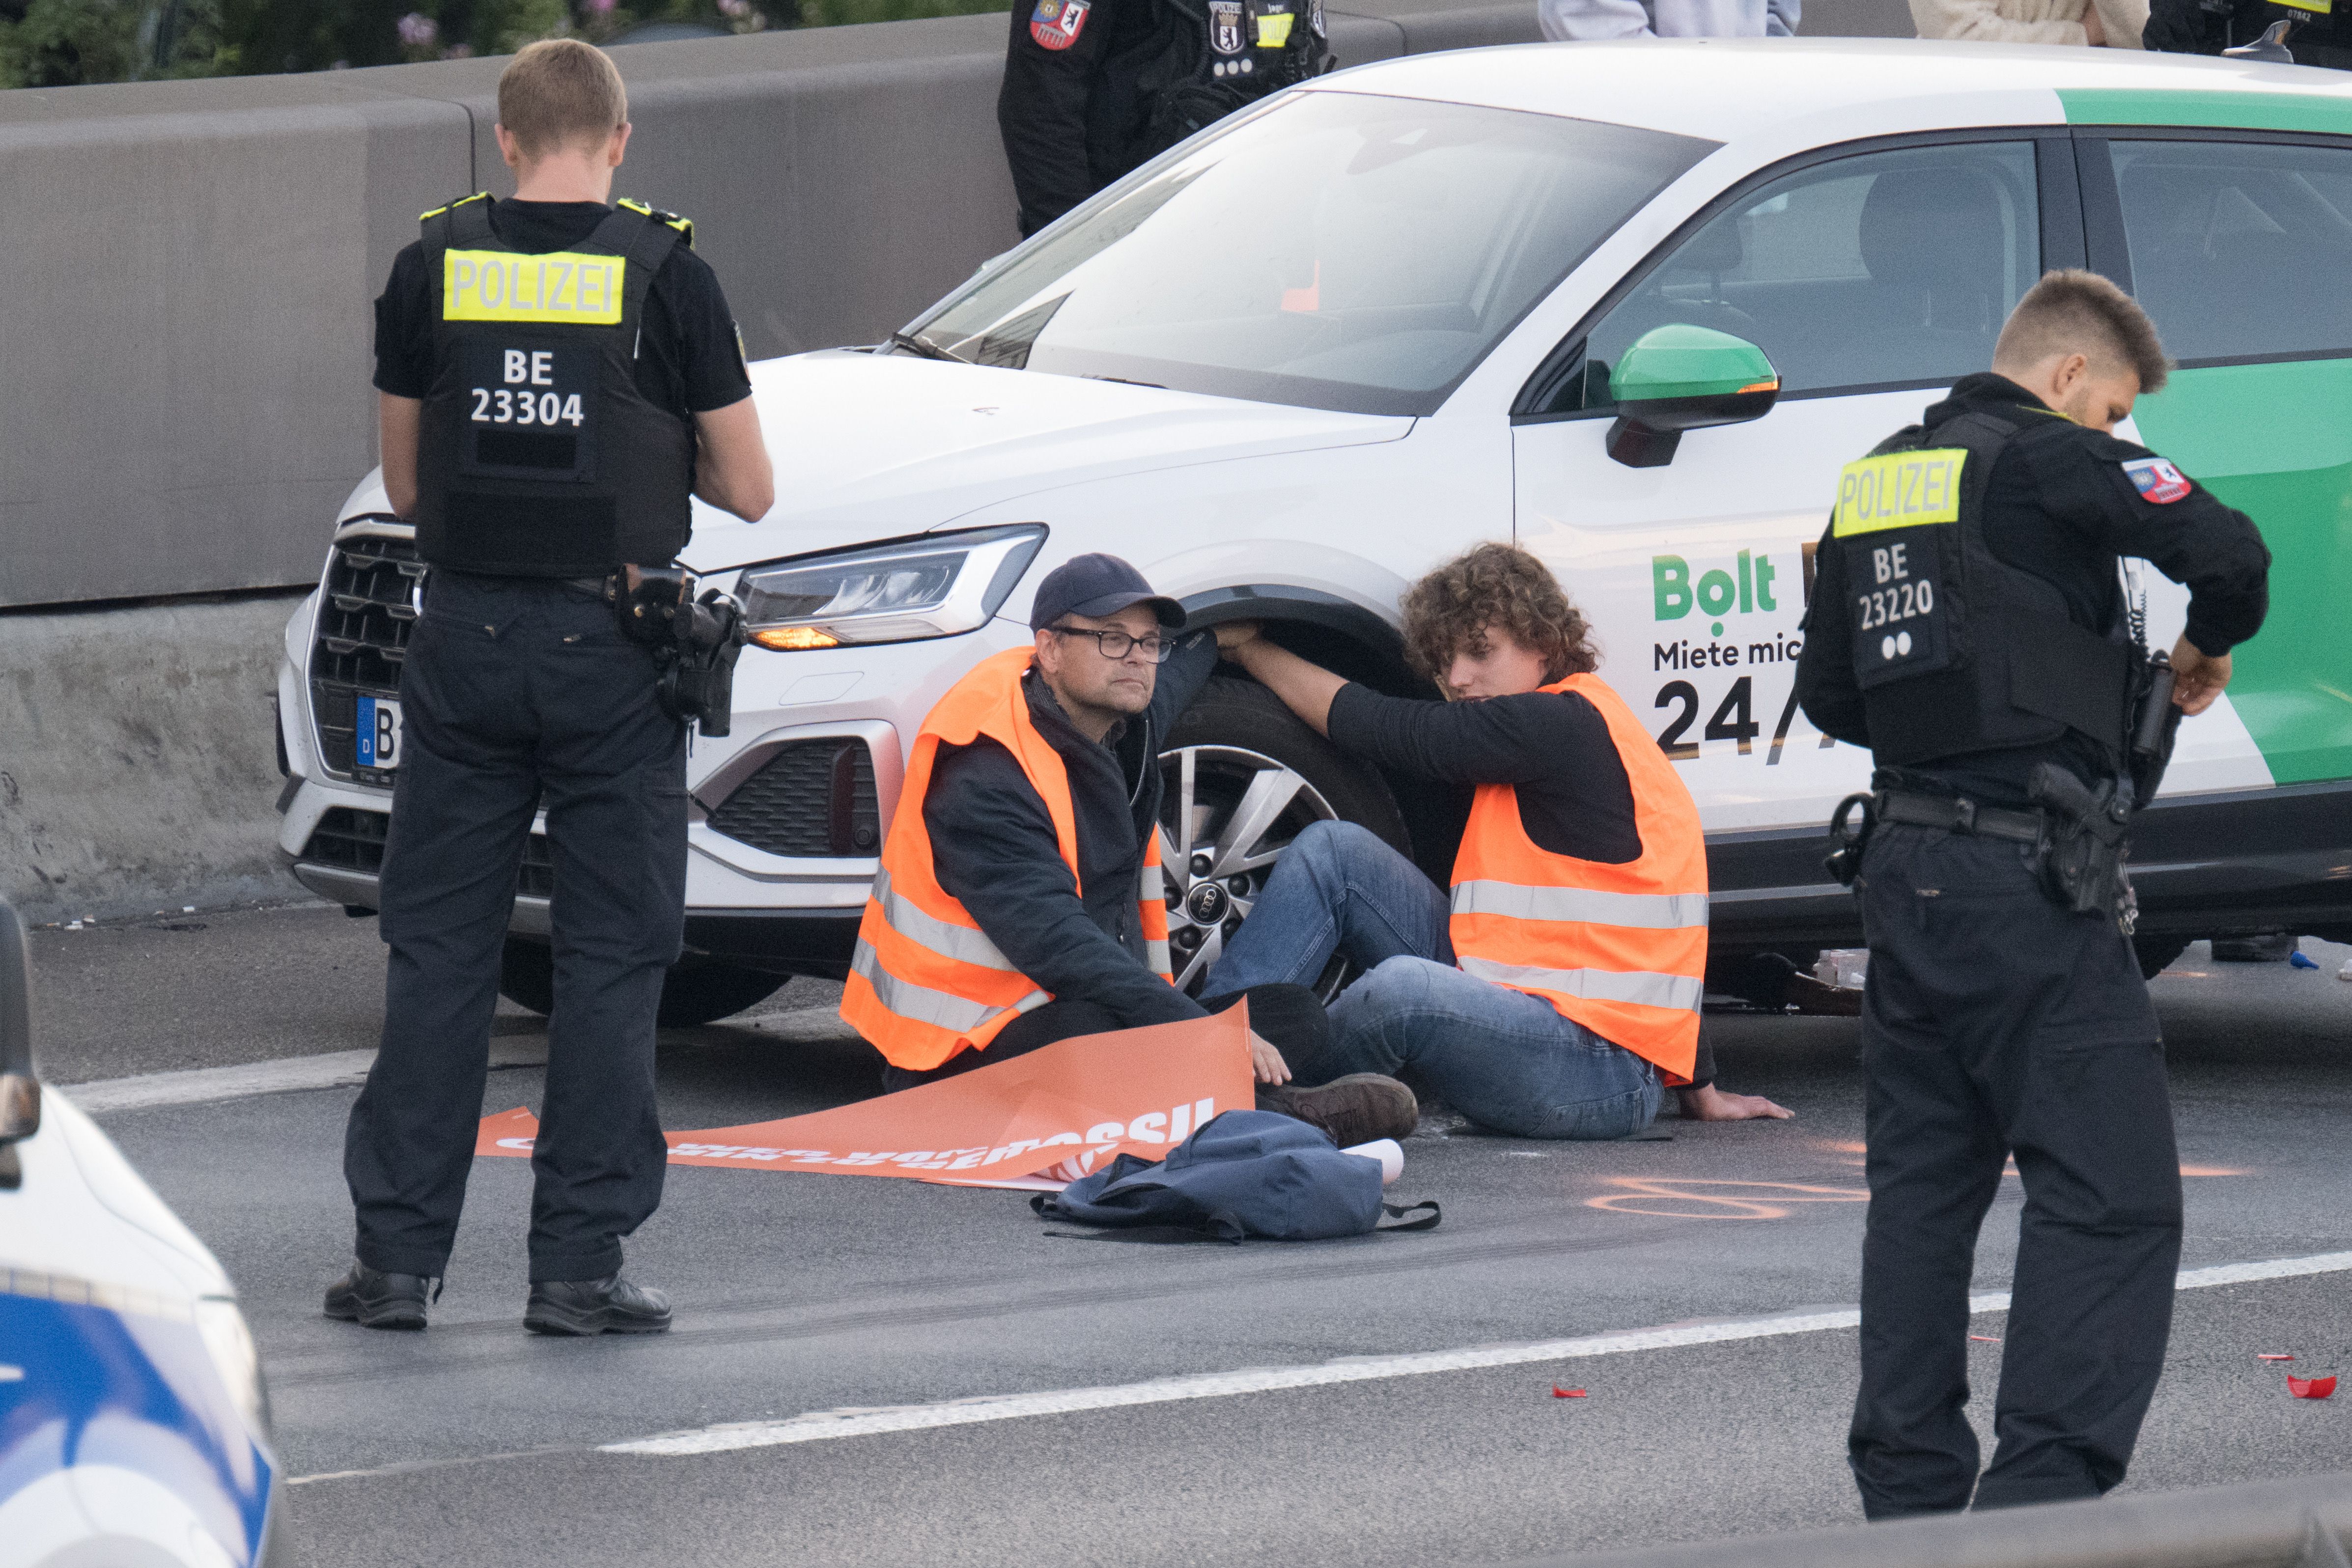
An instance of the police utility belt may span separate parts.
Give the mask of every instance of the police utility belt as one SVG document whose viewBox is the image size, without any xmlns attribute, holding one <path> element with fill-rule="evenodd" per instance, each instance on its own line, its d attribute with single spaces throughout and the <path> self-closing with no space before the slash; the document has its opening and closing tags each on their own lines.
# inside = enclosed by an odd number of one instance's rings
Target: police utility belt
<svg viewBox="0 0 2352 1568">
<path fill-rule="evenodd" d="M 1849 796 L 1840 804 L 1831 822 L 1833 850 L 1825 863 L 1832 877 L 1849 887 L 1855 881 L 1869 837 L 1879 825 L 1910 826 L 1998 839 L 2025 846 L 2046 894 L 2074 914 L 2111 914 L 2126 936 L 2136 925 L 2137 903 L 2127 872 L 2133 790 L 2127 780 L 2105 780 L 2095 789 L 2063 768 L 2042 762 L 2030 775 L 2029 793 L 2040 808 L 2021 810 L 1983 805 L 1968 798 L 1891 788 Z"/>
<path fill-rule="evenodd" d="M 674 718 L 695 721 L 705 738 L 724 738 L 730 733 L 732 673 L 748 637 L 740 606 L 732 597 L 715 588 L 695 595 L 700 580 L 681 569 L 625 566 L 607 576 L 565 579 L 566 584 L 600 596 L 612 606 L 623 635 L 651 650 L 662 668 L 656 693 L 662 708 Z"/>
</svg>

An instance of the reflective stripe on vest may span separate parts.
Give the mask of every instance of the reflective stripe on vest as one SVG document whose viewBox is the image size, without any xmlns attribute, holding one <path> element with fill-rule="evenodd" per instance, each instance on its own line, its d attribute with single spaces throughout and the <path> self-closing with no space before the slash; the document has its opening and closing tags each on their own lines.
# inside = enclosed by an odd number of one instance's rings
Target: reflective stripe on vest
<svg viewBox="0 0 2352 1568">
<path fill-rule="evenodd" d="M 1596 676 L 1580 673 L 1541 689 L 1582 697 L 1602 716 L 1627 773 L 1642 853 L 1623 865 L 1583 860 L 1542 849 L 1526 834 L 1515 787 L 1493 783 L 1479 787 L 1453 873 L 1450 933 L 1459 966 L 1466 973 L 1540 997 L 1568 1018 L 1657 1066 L 1671 1082 L 1688 1082 L 1694 1065 L 1706 962 L 1708 909 L 1704 837 L 1695 804 L 1672 764 L 1622 700 Z"/>
<path fill-rule="evenodd" d="M 875 948 L 860 940 L 855 951 L 851 971 L 872 987 L 892 1014 L 945 1030 L 964 1033 L 980 1027 L 999 1012 L 1023 1013 L 1051 1000 L 1043 990 L 1033 990 L 1006 1009 L 903 981 L 881 967 Z"/>
<path fill-rule="evenodd" d="M 1533 886 L 1487 879 L 1458 882 L 1452 890 L 1452 911 L 1456 914 L 1491 914 L 1523 920 L 1563 921 L 1645 929 L 1673 929 L 1707 924 L 1709 902 L 1706 894 L 1663 895 L 1609 892 L 1587 889 Z"/>
<path fill-rule="evenodd" d="M 1638 1004 L 1652 1007 L 1696 1011 L 1705 991 L 1702 979 L 1675 974 L 1591 969 L 1558 970 L 1500 963 L 1475 957 L 1461 958 L 1459 966 L 1467 973 L 1517 989 L 1541 992 L 1556 992 L 1583 999 Z"/>
<path fill-rule="evenodd" d="M 1031 721 L 1022 681 L 1034 653 L 1024 647 L 984 659 L 933 708 L 916 738 L 874 884 L 864 911 L 840 1015 L 898 1068 L 927 1072 L 966 1049 L 982 1049 L 1011 1019 L 1052 999 L 1051 994 L 1020 973 L 961 903 L 939 886 L 922 808 L 940 746 L 966 746 L 984 734 L 1006 748 L 1047 808 L 1062 859 L 1078 876 L 1075 809 L 1065 765 Z M 1170 976 L 1164 886 L 1155 833 L 1148 841 L 1137 889 L 1139 920 L 1151 966 L 1164 980 Z"/>
</svg>

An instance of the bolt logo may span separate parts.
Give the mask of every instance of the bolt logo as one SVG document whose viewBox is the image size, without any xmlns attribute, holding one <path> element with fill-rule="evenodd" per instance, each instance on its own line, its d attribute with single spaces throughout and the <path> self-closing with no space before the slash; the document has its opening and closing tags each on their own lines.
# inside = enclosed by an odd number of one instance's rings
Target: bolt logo
<svg viewBox="0 0 2352 1568">
<path fill-rule="evenodd" d="M 1696 607 L 1715 621 L 1710 635 L 1722 635 L 1721 618 L 1731 614 L 1779 610 L 1773 589 L 1779 573 L 1769 558 L 1744 550 L 1738 552 L 1735 570 L 1715 568 L 1702 571 L 1694 579 L 1692 565 L 1680 555 L 1653 556 L 1654 619 L 1661 621 L 1682 619 Z"/>
</svg>

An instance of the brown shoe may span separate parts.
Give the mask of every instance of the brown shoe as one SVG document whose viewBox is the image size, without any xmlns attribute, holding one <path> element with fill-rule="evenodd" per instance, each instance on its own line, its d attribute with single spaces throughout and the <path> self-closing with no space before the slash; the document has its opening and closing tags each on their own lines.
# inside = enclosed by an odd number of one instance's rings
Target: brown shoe
<svg viewBox="0 0 2352 1568">
<path fill-rule="evenodd" d="M 1290 1085 L 1257 1089 L 1257 1108 L 1278 1112 L 1316 1126 L 1343 1149 L 1383 1138 L 1402 1140 L 1412 1133 L 1418 1122 L 1419 1106 L 1413 1092 L 1402 1082 L 1383 1075 L 1364 1073 L 1345 1076 L 1321 1086 L 1305 1088 Z"/>
</svg>

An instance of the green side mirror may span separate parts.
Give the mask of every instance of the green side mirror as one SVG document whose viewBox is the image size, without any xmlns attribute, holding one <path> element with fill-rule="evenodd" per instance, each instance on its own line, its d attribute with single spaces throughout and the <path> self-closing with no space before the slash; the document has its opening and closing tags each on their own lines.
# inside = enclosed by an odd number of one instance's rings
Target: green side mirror
<svg viewBox="0 0 2352 1568">
<path fill-rule="evenodd" d="M 1733 335 L 1687 323 L 1669 323 L 1648 331 L 1628 347 L 1610 374 L 1610 393 L 1620 411 L 1607 436 L 1610 457 L 1632 468 L 1663 466 L 1672 461 L 1683 431 L 1754 420 L 1771 409 L 1780 388 L 1778 374 L 1760 347 Z"/>
</svg>

